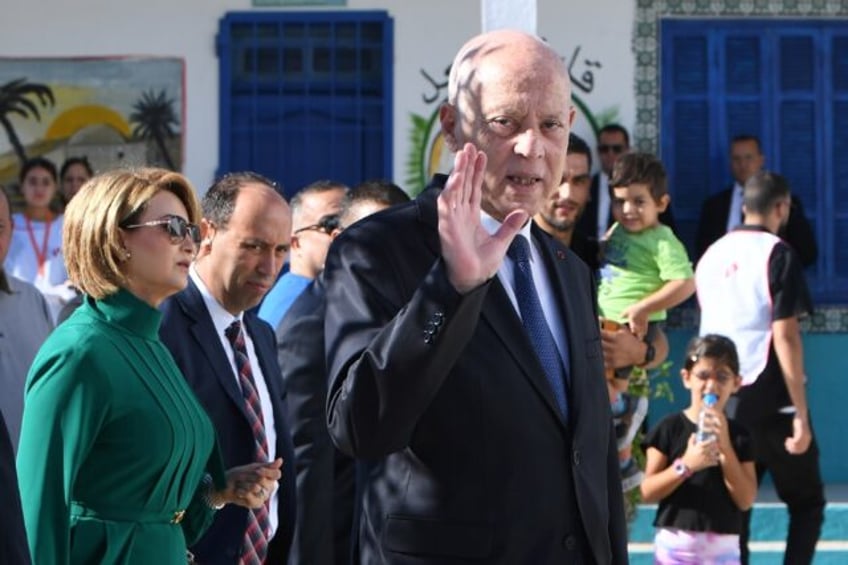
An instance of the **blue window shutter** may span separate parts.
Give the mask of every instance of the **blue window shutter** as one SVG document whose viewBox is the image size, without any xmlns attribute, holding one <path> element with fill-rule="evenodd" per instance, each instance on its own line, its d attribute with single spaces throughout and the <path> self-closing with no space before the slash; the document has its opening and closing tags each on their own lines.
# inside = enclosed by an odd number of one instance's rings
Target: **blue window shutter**
<svg viewBox="0 0 848 565">
<path fill-rule="evenodd" d="M 806 274 L 817 303 L 848 303 L 848 158 L 848 45 L 848 32 L 842 22 L 817 20 L 733 19 L 688 20 L 671 18 L 661 21 L 661 109 L 660 143 L 663 161 L 668 170 L 674 208 L 687 236 L 696 200 L 725 187 L 729 178 L 728 152 L 730 139 L 737 134 L 752 134 L 760 137 L 768 168 L 786 176 L 802 203 L 819 245 L 819 263 Z"/>
<path fill-rule="evenodd" d="M 807 91 L 813 88 L 815 79 L 814 74 L 815 69 L 814 60 L 815 50 L 813 36 L 799 36 L 793 34 L 779 37 L 778 42 L 780 88 L 785 91 L 798 90 Z"/>
<path fill-rule="evenodd" d="M 280 182 L 287 197 L 314 180 L 329 178 L 353 185 L 370 178 L 392 178 L 392 66 L 386 62 L 391 61 L 393 28 L 386 11 L 336 11 L 235 12 L 226 15 L 221 22 L 219 46 L 221 83 L 221 130 L 219 171 L 254 170 Z"/>
<path fill-rule="evenodd" d="M 759 37 L 747 34 L 743 35 L 729 35 L 724 42 L 724 53 L 723 60 L 725 69 L 725 89 L 727 93 L 736 94 L 759 95 L 761 91 L 761 41 Z"/>
<path fill-rule="evenodd" d="M 669 189 L 678 235 L 688 248 L 690 254 L 694 254 L 694 241 L 701 204 L 711 191 L 711 178 L 707 172 L 711 170 L 710 135 L 711 124 L 714 119 L 709 105 L 710 79 L 710 43 L 707 35 L 688 28 L 682 31 L 677 30 L 674 25 L 684 22 L 663 22 L 663 36 L 661 85 L 663 96 L 663 102 L 661 107 L 662 133 L 660 141 L 661 158 L 669 176 Z"/>
</svg>

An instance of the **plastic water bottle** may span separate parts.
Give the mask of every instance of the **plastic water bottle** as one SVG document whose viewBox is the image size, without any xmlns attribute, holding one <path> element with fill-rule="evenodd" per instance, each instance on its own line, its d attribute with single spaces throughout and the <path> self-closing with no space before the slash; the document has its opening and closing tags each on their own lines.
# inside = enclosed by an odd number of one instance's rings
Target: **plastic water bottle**
<svg viewBox="0 0 848 565">
<path fill-rule="evenodd" d="M 706 429 L 707 428 L 706 424 L 709 417 L 706 412 L 705 408 L 712 407 L 717 403 L 718 397 L 715 393 L 708 393 L 704 395 L 702 402 L 703 405 L 699 413 L 696 437 L 696 442 L 704 442 L 712 440 L 716 437 L 714 433 Z"/>
</svg>

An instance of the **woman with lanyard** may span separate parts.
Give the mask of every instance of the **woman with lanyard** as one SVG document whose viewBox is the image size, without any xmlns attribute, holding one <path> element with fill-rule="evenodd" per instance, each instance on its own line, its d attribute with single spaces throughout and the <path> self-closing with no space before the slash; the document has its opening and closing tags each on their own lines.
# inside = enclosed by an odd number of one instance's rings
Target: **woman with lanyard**
<svg viewBox="0 0 848 565">
<path fill-rule="evenodd" d="M 19 174 L 20 188 L 25 204 L 24 212 L 13 214 L 13 235 L 5 265 L 6 273 L 33 284 L 41 291 L 48 303 L 54 320 L 64 304 L 76 295 L 67 282 L 68 278 L 61 249 L 63 217 L 54 213 L 50 207 L 58 186 L 58 177 L 55 165 L 46 158 L 39 157 L 26 161 Z"/>
</svg>

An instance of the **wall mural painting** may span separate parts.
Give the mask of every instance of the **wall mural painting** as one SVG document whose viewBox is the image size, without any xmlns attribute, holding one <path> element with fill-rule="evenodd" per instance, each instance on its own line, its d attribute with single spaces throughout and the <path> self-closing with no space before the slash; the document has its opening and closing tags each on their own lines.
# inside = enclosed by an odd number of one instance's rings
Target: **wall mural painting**
<svg viewBox="0 0 848 565">
<path fill-rule="evenodd" d="M 440 171 L 448 171 L 452 166 L 452 154 L 444 146 L 438 118 L 439 106 L 446 100 L 450 65 L 440 72 L 431 72 L 422 68 L 420 73 L 426 83 L 425 90 L 422 94 L 422 101 L 426 108 L 422 114 L 411 113 L 410 138 L 410 149 L 406 160 L 405 187 L 413 195 L 422 191 L 433 174 Z M 578 44 L 568 58 L 564 57 L 572 83 L 572 100 L 577 110 L 574 128 L 575 133 L 584 138 L 593 147 L 600 128 L 607 124 L 620 121 L 618 106 L 593 112 L 587 103 L 588 99 L 596 84 L 596 75 L 603 67 L 600 61 L 579 56 L 582 48 Z"/>
<path fill-rule="evenodd" d="M 43 156 L 60 165 L 68 156 L 86 156 L 97 171 L 120 166 L 156 165 L 179 171 L 183 162 L 184 109 L 184 60 L 177 58 L 114 57 L 107 58 L 0 58 L 0 183 L 10 186 L 16 185 L 19 168 L 26 159 Z"/>
</svg>

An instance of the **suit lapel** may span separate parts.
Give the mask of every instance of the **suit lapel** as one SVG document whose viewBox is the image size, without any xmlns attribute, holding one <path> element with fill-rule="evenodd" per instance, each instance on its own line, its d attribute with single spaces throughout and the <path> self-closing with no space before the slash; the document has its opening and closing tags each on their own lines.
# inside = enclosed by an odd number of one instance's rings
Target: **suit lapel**
<svg viewBox="0 0 848 565">
<path fill-rule="evenodd" d="M 528 380 L 563 427 L 565 424 L 544 371 L 519 317 L 514 308 L 510 299 L 497 276 L 492 282 L 481 312 L 482 317 L 488 324 L 501 341 L 504 347 L 513 357 L 521 370 L 521 374 Z"/>
<path fill-rule="evenodd" d="M 179 295 L 179 299 L 187 315 L 191 318 L 190 331 L 198 346 L 202 350 L 214 372 L 215 376 L 226 393 L 244 416 L 247 420 L 243 396 L 236 382 L 236 378 L 229 360 L 222 347 L 210 315 L 203 301 L 202 295 L 190 278 L 185 292 Z"/>
<path fill-rule="evenodd" d="M 564 430 L 566 425 L 541 364 L 508 295 L 500 282 L 499 277 L 495 276 L 484 303 L 481 315 L 501 341 L 505 349 L 509 351 L 519 366 L 522 374 L 540 395 Z M 426 231 L 425 245 L 438 257 L 441 253 L 438 231 L 437 200 L 440 190 L 448 177 L 442 175 L 436 175 L 426 191 L 416 199 L 419 209 L 419 220 L 426 224 L 430 229 Z M 553 254 L 549 247 L 542 245 L 546 268 L 550 274 Z M 560 283 L 554 283 L 554 288 L 561 294 Z M 569 332 L 569 347 L 573 347 L 571 332 Z M 568 323 L 565 313 L 561 317 Z M 569 411 L 573 414 L 573 409 L 569 406 Z"/>
<path fill-rule="evenodd" d="M 578 296 L 595 297 L 592 292 L 580 292 L 579 284 L 568 259 L 569 252 L 534 224 L 533 228 L 534 238 L 539 246 L 548 273 L 552 274 L 552 289 L 555 295 L 556 303 L 560 305 L 561 318 L 566 329 L 570 365 L 567 370 L 568 376 L 567 389 L 569 397 L 569 417 L 572 422 L 577 422 L 581 403 L 577 400 L 583 392 L 579 375 L 586 374 L 586 368 L 581 360 L 585 359 L 585 334 L 576 313 L 578 309 L 575 301 Z"/>
<path fill-rule="evenodd" d="M 282 390 L 282 381 L 279 369 L 277 364 L 273 362 L 273 358 L 276 352 L 267 348 L 265 341 L 260 334 L 262 322 L 252 312 L 245 312 L 243 317 L 245 325 L 251 337 L 258 358 L 257 361 L 260 367 L 274 407 L 275 413 L 275 417 L 283 395 Z"/>
</svg>

